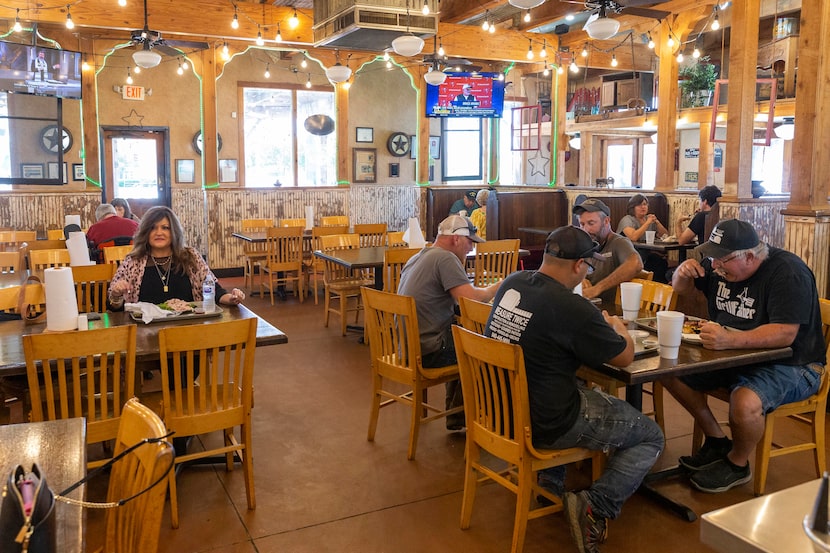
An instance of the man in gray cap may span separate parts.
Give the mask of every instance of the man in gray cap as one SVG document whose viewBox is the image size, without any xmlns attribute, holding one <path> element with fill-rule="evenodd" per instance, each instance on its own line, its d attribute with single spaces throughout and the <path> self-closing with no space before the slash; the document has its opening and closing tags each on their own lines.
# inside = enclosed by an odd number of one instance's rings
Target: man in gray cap
<svg viewBox="0 0 830 553">
<path fill-rule="evenodd" d="M 752 224 L 735 219 L 719 221 L 708 241 L 699 247 L 704 260 L 689 259 L 679 265 L 673 276 L 673 287 L 681 294 L 699 289 L 706 295 L 710 322 L 701 326 L 700 336 L 703 347 L 717 350 L 771 347 L 791 347 L 794 353 L 788 358 L 741 368 L 734 368 L 671 379 L 664 382 L 665 386 L 693 416 L 706 435 L 705 443 L 697 454 L 680 458 L 680 464 L 691 472 L 691 483 L 702 491 L 718 493 L 751 480 L 749 457 L 763 434 L 766 414 L 783 404 L 802 400 L 817 392 L 825 365 L 825 346 L 822 333 L 820 309 L 814 274 L 798 256 L 760 241 Z M 730 393 L 729 417 L 732 439 L 728 439 L 707 405 L 705 391 L 725 387 Z"/>
<path fill-rule="evenodd" d="M 451 331 L 457 300 L 461 296 L 484 302 L 490 301 L 501 283 L 497 283 L 485 288 L 479 288 L 472 285 L 465 269 L 466 256 L 473 248 L 473 243 L 483 241 L 477 234 L 477 229 L 468 218 L 452 214 L 439 224 L 438 234 L 432 247 L 425 248 L 410 259 L 401 271 L 398 294 L 415 297 L 423 367 L 434 368 L 455 364 L 457 360 Z M 462 405 L 461 388 L 458 380 L 447 383 L 446 408 Z M 447 429 L 460 431 L 464 426 L 464 413 L 457 413 L 447 417 Z"/>
<path fill-rule="evenodd" d="M 607 519 L 617 518 L 624 503 L 637 488 L 662 451 L 665 439 L 659 426 L 625 401 L 577 385 L 576 372 L 583 364 L 594 368 L 607 362 L 620 367 L 630 364 L 634 356 L 634 344 L 623 321 L 597 309 L 582 297 L 572 293 L 572 289 L 603 262 L 598 243 L 578 227 L 566 226 L 555 230 L 547 238 L 542 264 L 538 271 L 520 271 L 506 278 L 496 296 L 485 334 L 496 339 L 521 345 L 525 362 L 534 447 L 548 449 L 581 447 L 611 451 L 603 473 L 588 489 L 575 493 L 564 491 L 564 467 L 557 467 L 540 472 L 540 482 L 545 488 L 562 497 L 572 536 L 580 553 L 595 553 L 605 538 Z"/>
<path fill-rule="evenodd" d="M 610 304 L 615 301 L 617 287 L 621 282 L 625 282 L 637 277 L 643 268 L 642 259 L 628 239 L 611 231 L 610 210 L 605 203 L 598 199 L 590 198 L 575 206 L 572 211 L 579 217 L 580 227 L 600 244 L 600 253 L 606 261 L 597 267 L 593 273 L 588 275 L 582 291 L 583 296 L 587 298 L 601 297 L 602 301 Z"/>
</svg>

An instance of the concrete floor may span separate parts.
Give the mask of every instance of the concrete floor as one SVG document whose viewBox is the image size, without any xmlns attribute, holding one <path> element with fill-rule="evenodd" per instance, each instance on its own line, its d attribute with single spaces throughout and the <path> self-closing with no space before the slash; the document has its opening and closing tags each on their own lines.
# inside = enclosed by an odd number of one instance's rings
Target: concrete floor
<svg viewBox="0 0 830 553">
<path fill-rule="evenodd" d="M 302 304 L 292 296 L 272 307 L 269 300 L 256 297 L 245 300 L 250 308 L 289 335 L 289 343 L 256 350 L 254 441 L 257 510 L 247 511 L 241 468 L 227 473 L 223 465 L 188 467 L 178 477 L 180 529 L 171 529 L 168 503 L 161 527 L 159 552 L 240 552 L 281 553 L 470 551 L 499 553 L 510 551 L 514 512 L 514 496 L 499 486 L 484 486 L 477 495 L 471 527 L 463 532 L 459 527 L 463 469 L 464 433 L 448 433 L 440 420 L 422 429 L 415 461 L 407 461 L 408 411 L 400 405 L 382 411 L 374 443 L 366 441 L 370 394 L 369 348 L 359 342 L 357 333 L 340 337 L 336 316 L 329 328 L 324 328 L 322 303 L 316 307 L 311 298 Z M 687 523 L 636 493 L 627 503 L 620 517 L 612 523 L 604 551 L 649 553 L 713 551 L 699 542 L 699 522 Z M 564 518 L 559 514 L 529 522 L 524 551 L 530 553 L 556 551 L 575 552 Z M 716 496 L 693 491 L 682 478 L 659 485 L 666 494 L 691 506 L 698 514 L 752 498 L 751 483 Z M 772 460 L 766 491 L 771 492 L 816 478 L 810 454 L 802 453 Z M 692 420 L 667 396 L 667 449 L 657 466 L 670 466 L 690 448 Z M 102 544 L 102 513 L 89 511 L 86 548 L 93 551 Z M 89 487 L 89 498 L 105 494 L 106 481 Z M 222 279 L 224 287 L 239 285 L 241 279 Z M 782 424 L 784 433 L 802 432 Z M 585 478 L 578 473 L 570 478 L 576 483 Z"/>
</svg>

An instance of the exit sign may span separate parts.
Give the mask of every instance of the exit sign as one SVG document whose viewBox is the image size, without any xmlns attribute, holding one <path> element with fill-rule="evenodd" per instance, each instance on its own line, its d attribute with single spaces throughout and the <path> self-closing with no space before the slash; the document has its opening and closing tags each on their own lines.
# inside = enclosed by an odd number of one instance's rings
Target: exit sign
<svg viewBox="0 0 830 553">
<path fill-rule="evenodd" d="M 124 85 L 122 88 L 122 98 L 126 100 L 137 100 L 144 101 L 145 88 L 140 86 Z"/>
</svg>

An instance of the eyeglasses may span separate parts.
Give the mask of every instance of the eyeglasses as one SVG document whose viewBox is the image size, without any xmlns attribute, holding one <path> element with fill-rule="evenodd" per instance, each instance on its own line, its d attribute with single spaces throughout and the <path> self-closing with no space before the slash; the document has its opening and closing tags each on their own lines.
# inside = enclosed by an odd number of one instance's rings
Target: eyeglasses
<svg viewBox="0 0 830 553">
<path fill-rule="evenodd" d="M 584 258 L 582 258 L 582 260 L 588 268 L 587 274 L 589 275 L 593 273 L 595 269 L 594 265 L 589 262 Z"/>
<path fill-rule="evenodd" d="M 736 258 L 740 257 L 741 255 L 738 251 L 724 258 L 709 258 L 711 263 L 718 262 L 718 264 L 722 266 L 725 265 Z"/>
</svg>

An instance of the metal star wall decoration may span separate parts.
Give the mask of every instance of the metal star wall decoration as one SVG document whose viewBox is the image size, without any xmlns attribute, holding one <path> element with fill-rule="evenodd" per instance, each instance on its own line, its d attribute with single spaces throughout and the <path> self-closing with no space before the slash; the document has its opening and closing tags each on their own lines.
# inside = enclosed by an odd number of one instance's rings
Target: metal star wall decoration
<svg viewBox="0 0 830 553">
<path fill-rule="evenodd" d="M 533 158 L 529 158 L 528 161 L 531 165 L 531 176 L 539 175 L 543 177 L 547 177 L 547 169 L 549 165 L 548 163 L 550 158 L 544 156 L 544 152 L 542 150 L 538 150 Z"/>
<path fill-rule="evenodd" d="M 128 126 L 135 126 L 141 128 L 143 127 L 143 120 L 145 116 L 138 114 L 135 109 L 132 109 L 129 115 L 121 118 Z"/>
</svg>

